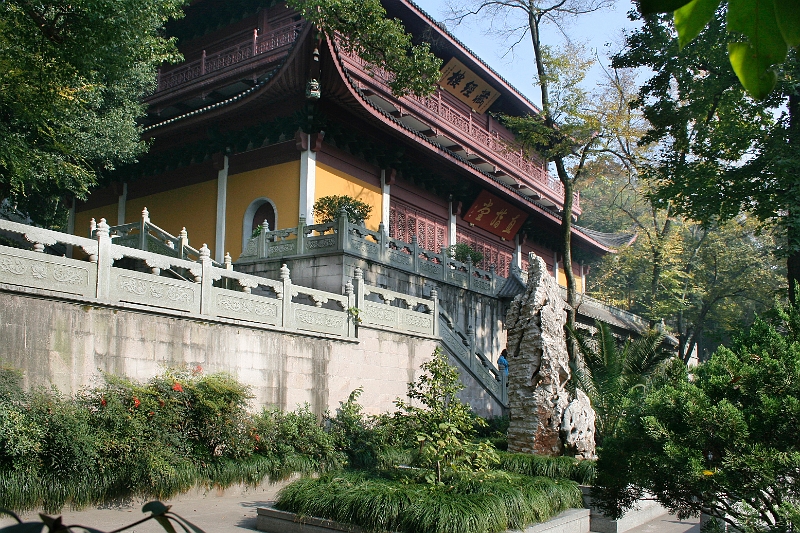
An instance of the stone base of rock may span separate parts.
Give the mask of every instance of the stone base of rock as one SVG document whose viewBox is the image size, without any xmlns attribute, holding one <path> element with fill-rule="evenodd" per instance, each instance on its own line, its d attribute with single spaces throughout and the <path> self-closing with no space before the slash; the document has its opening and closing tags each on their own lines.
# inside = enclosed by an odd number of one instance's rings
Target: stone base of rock
<svg viewBox="0 0 800 533">
<path fill-rule="evenodd" d="M 363 529 L 328 520 L 310 517 L 299 518 L 296 514 L 269 508 L 258 508 L 258 514 L 256 528 L 267 533 L 328 533 L 332 531 L 337 531 L 351 533 L 361 533 Z M 525 528 L 521 533 L 590 533 L 590 513 L 588 509 L 570 509 L 565 511 L 548 521 Z M 519 530 L 510 530 L 506 533 L 519 533 Z"/>
<path fill-rule="evenodd" d="M 613 520 L 604 515 L 601 511 L 593 507 L 590 495 L 590 487 L 582 487 L 584 506 L 591 511 L 590 520 L 590 530 L 594 533 L 623 533 L 646 523 L 652 520 L 668 513 L 668 510 L 653 500 L 641 500 L 636 504 L 635 508 L 628 511 L 623 517 L 618 520 Z"/>
</svg>

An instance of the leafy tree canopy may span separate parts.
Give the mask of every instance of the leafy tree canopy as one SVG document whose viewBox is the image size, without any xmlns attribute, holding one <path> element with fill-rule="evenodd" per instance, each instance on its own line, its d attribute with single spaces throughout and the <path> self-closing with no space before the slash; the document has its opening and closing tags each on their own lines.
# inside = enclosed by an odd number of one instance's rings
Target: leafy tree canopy
<svg viewBox="0 0 800 533">
<path fill-rule="evenodd" d="M 787 258 L 787 276 L 790 286 L 800 278 L 800 183 L 794 170 L 800 157 L 800 86 L 797 82 L 800 68 L 794 51 L 787 59 L 776 91 L 760 102 L 747 97 L 731 69 L 724 60 L 727 42 L 731 37 L 725 26 L 725 11 L 720 9 L 694 40 L 681 49 L 669 17 L 646 17 L 643 29 L 628 36 L 626 50 L 614 58 L 615 67 L 647 68 L 656 73 L 641 87 L 636 104 L 651 127 L 641 141 L 656 146 L 653 156 L 640 173 L 652 186 L 649 196 L 657 207 L 670 209 L 673 215 L 682 215 L 707 225 L 738 217 L 741 212 L 747 212 L 762 222 L 776 225 L 781 230 L 779 254 Z"/>
<path fill-rule="evenodd" d="M 441 60 L 431 53 L 429 43 L 423 42 L 415 44 L 411 35 L 407 33 L 401 21 L 388 18 L 380 0 L 287 0 L 287 4 L 301 12 L 303 16 L 330 38 L 335 35 L 339 38 L 339 43 L 346 51 L 357 53 L 367 64 L 368 69 L 385 69 L 393 73 L 393 79 L 390 83 L 393 92 L 400 96 L 411 93 L 420 96 L 432 95 L 440 75 Z"/>
<path fill-rule="evenodd" d="M 754 98 L 763 99 L 774 89 L 778 80 L 778 74 L 775 67 L 786 61 L 789 50 L 800 45 L 800 0 L 730 0 L 727 4 L 727 30 L 746 37 L 745 42 L 735 36 L 728 44 L 729 60 L 741 83 Z M 679 43 L 682 48 L 693 40 L 713 18 L 720 4 L 720 0 L 640 0 L 639 7 L 643 14 L 670 12 L 674 11 L 674 24 L 679 36 Z"/>
<path fill-rule="evenodd" d="M 179 57 L 173 42 L 161 36 L 160 29 L 169 18 L 181 16 L 183 0 L 8 0 L 0 4 L 0 169 L 0 198 L 6 198 L 40 223 L 52 225 L 63 221 L 64 197 L 84 198 L 100 173 L 132 160 L 145 149 L 136 121 L 145 111 L 140 99 L 154 89 L 156 68 L 164 61 L 174 61 Z"/>
<path fill-rule="evenodd" d="M 704 512 L 745 532 L 787 532 L 795 529 L 800 519 L 800 493 L 797 478 L 800 468 L 800 447 L 796 431 L 800 424 L 800 309 L 791 307 L 777 309 L 775 319 L 769 321 L 760 319 L 729 348 L 720 348 L 708 362 L 698 367 L 692 381 L 677 375 L 650 391 L 642 403 L 631 411 L 616 436 L 608 438 L 600 452 L 595 497 L 605 511 L 617 517 L 645 491 L 652 493 L 662 504 L 684 516 Z"/>
</svg>

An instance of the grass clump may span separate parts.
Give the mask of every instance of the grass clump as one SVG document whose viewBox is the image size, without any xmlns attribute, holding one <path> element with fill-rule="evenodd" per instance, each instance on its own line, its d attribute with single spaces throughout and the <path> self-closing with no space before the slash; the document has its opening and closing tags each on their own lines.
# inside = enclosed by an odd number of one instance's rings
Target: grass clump
<svg viewBox="0 0 800 533">
<path fill-rule="evenodd" d="M 498 452 L 500 461 L 500 469 L 507 471 L 532 476 L 540 476 L 556 479 L 560 478 L 572 480 L 583 485 L 591 485 L 595 477 L 595 461 L 587 460 L 581 460 L 570 457 L 547 457 L 522 453 Z"/>
<path fill-rule="evenodd" d="M 325 474 L 315 479 L 303 479 L 284 488 L 279 494 L 276 508 L 306 516 L 323 517 L 343 523 L 358 525 L 368 531 L 378 531 L 454 533 L 488 533 L 512 529 L 520 529 L 532 523 L 543 521 L 568 508 L 581 506 L 581 492 L 576 482 L 501 472 L 464 473 L 452 475 L 441 485 L 427 484 L 421 471 L 396 470 L 383 472 L 345 471 Z"/>
</svg>

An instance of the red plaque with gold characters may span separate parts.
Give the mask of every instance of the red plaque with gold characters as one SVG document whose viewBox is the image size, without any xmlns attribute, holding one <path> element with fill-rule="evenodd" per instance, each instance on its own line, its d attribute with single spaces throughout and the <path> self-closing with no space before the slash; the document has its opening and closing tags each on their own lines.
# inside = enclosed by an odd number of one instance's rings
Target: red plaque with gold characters
<svg viewBox="0 0 800 533">
<path fill-rule="evenodd" d="M 486 191 L 482 191 L 471 207 L 464 216 L 464 220 L 493 234 L 509 240 L 513 239 L 527 218 L 528 214 Z"/>
<path fill-rule="evenodd" d="M 494 101 L 499 97 L 500 93 L 455 58 L 452 58 L 441 71 L 441 77 L 438 83 L 443 89 L 450 93 L 469 106 L 477 113 L 485 113 Z"/>
</svg>

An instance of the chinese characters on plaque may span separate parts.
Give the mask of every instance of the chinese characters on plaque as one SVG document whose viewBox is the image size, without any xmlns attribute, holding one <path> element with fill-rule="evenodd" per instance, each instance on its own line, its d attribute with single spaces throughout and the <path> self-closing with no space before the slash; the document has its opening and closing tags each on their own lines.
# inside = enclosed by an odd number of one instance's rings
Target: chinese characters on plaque
<svg viewBox="0 0 800 533">
<path fill-rule="evenodd" d="M 509 240 L 513 239 L 527 218 L 528 214 L 486 191 L 482 191 L 476 200 L 464 216 L 464 220 L 493 234 Z"/>
<path fill-rule="evenodd" d="M 484 113 L 499 96 L 499 92 L 481 79 L 456 59 L 452 58 L 441 71 L 442 75 L 438 83 L 443 89 L 452 94 L 467 105 L 477 113 Z"/>
</svg>

